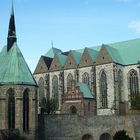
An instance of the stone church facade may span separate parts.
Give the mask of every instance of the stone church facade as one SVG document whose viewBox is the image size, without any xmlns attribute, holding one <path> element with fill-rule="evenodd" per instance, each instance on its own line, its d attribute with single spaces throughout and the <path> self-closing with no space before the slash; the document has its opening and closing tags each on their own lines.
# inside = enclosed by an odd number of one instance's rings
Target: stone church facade
<svg viewBox="0 0 140 140">
<path fill-rule="evenodd" d="M 34 72 L 34 76 L 39 86 L 39 102 L 43 97 L 47 98 L 50 97 L 50 98 L 54 97 L 58 102 L 59 106 L 58 107 L 57 113 L 71 113 L 74 108 L 78 114 L 82 114 L 93 113 L 96 115 L 116 115 L 135 114 L 139 114 L 138 100 L 140 96 L 140 62 L 139 64 L 140 56 L 140 38 L 131 40 L 109 44 L 103 44 L 96 47 L 87 48 L 76 50 L 72 50 L 65 52 L 56 48 L 52 47 L 45 55 L 41 56 L 36 68 Z M 77 99 L 80 94 L 81 99 Z"/>
<path fill-rule="evenodd" d="M 10 18 L 8 34 L 7 40 L 7 44 L 5 45 L 0 53 L 0 106 L 0 129 L 3 130 L 13 130 L 17 129 L 20 131 L 21 135 L 25 135 L 33 138 L 36 130 L 37 122 L 37 85 L 35 80 L 19 48 L 18 49 L 16 33 L 15 21 L 13 5 L 12 6 L 12 10 Z"/>
</svg>

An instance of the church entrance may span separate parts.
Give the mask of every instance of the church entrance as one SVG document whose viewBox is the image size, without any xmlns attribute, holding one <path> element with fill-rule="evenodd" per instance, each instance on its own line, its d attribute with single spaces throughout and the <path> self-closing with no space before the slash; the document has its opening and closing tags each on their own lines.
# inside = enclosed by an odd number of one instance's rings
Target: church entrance
<svg viewBox="0 0 140 140">
<path fill-rule="evenodd" d="M 70 109 L 70 113 L 73 114 L 77 114 L 77 110 L 75 106 L 71 106 Z"/>
</svg>

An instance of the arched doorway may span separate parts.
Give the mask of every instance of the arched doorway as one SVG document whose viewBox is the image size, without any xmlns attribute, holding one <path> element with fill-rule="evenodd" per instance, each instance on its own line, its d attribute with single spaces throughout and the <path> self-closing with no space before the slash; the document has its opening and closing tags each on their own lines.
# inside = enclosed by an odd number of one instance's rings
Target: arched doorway
<svg viewBox="0 0 140 140">
<path fill-rule="evenodd" d="M 111 135 L 107 133 L 105 133 L 101 135 L 99 140 L 111 140 Z"/>
<path fill-rule="evenodd" d="M 77 108 L 75 106 L 71 106 L 70 109 L 70 113 L 73 114 L 77 114 Z"/>
<path fill-rule="evenodd" d="M 83 140 L 93 140 L 92 136 L 88 134 L 87 134 L 83 136 L 82 139 Z"/>
</svg>

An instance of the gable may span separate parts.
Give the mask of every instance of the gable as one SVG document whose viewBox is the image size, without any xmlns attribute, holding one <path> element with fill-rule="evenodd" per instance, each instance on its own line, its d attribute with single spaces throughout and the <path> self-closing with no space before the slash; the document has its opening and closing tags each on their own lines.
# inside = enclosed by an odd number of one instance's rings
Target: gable
<svg viewBox="0 0 140 140">
<path fill-rule="evenodd" d="M 110 55 L 105 46 L 106 45 L 102 45 L 101 49 L 98 55 L 96 60 L 96 64 L 104 64 L 113 62 L 113 61 Z"/>
<path fill-rule="evenodd" d="M 40 58 L 36 68 L 34 72 L 34 74 L 37 74 L 44 73 L 48 72 L 48 68 L 42 56 L 40 57 L 42 58 Z"/>
<path fill-rule="evenodd" d="M 50 71 L 54 71 L 59 70 L 61 69 L 61 65 L 57 56 L 56 54 L 55 57 L 54 57 L 50 67 Z"/>
<path fill-rule="evenodd" d="M 75 61 L 71 52 L 70 52 L 67 58 L 66 62 L 64 66 L 64 69 L 69 69 L 78 67 L 77 66 L 76 61 Z"/>
<path fill-rule="evenodd" d="M 80 61 L 79 67 L 81 67 L 93 65 L 93 61 L 89 53 L 88 52 L 87 48 L 85 48 L 84 52 Z"/>
</svg>

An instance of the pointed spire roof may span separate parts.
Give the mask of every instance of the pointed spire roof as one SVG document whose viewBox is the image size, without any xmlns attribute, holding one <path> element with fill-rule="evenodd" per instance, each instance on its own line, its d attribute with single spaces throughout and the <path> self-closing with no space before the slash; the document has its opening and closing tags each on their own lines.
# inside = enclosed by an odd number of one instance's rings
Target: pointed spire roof
<svg viewBox="0 0 140 140">
<path fill-rule="evenodd" d="M 16 34 L 15 20 L 14 15 L 14 9 L 13 2 L 12 0 L 11 12 L 9 24 L 8 34 L 7 41 L 7 50 L 8 52 L 13 45 L 15 41 L 16 42 L 17 41 Z"/>
<path fill-rule="evenodd" d="M 0 65 L 1 63 L 0 72 L 0 84 L 16 84 L 35 85 L 36 87 L 36 83 L 30 70 L 29 69 L 27 64 L 20 50 L 17 45 L 15 42 L 9 51 L 7 51 L 7 46 L 4 47 L 0 54 Z"/>
</svg>

